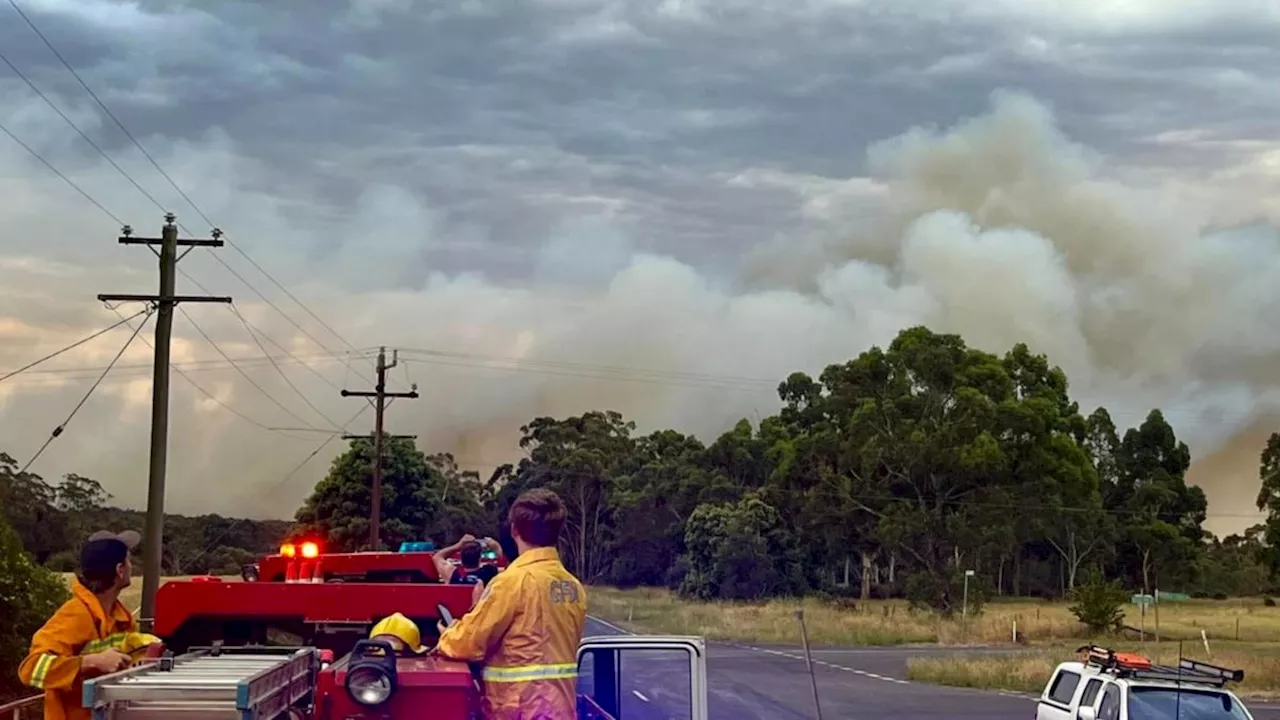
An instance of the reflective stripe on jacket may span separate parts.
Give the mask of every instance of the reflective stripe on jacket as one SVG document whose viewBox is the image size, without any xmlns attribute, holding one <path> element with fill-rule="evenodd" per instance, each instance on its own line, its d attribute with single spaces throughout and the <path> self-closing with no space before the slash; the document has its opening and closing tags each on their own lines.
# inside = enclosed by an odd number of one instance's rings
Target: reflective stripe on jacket
<svg viewBox="0 0 1280 720">
<path fill-rule="evenodd" d="M 583 634 L 586 617 L 586 592 L 580 582 L 562 566 L 556 548 L 538 548 L 522 554 L 489 583 L 475 608 L 442 634 L 436 651 L 445 657 L 484 664 L 484 713 L 487 720 L 559 720 L 576 718 L 577 649 Z"/>
<path fill-rule="evenodd" d="M 127 608 L 117 601 L 109 614 L 103 611 L 97 597 L 76 579 L 72 585 L 73 597 L 61 606 L 47 622 L 35 633 L 29 653 L 19 666 L 18 674 L 24 684 L 44 691 L 44 720 L 89 720 L 90 711 L 81 707 L 81 657 L 113 647 L 124 648 L 134 627 L 134 620 Z"/>
</svg>

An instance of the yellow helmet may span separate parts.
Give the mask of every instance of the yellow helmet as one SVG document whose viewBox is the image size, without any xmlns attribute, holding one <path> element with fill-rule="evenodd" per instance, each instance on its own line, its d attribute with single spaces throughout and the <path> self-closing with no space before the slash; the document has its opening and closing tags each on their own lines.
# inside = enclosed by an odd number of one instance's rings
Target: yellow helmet
<svg viewBox="0 0 1280 720">
<path fill-rule="evenodd" d="M 135 632 L 132 632 L 127 634 L 118 647 L 123 652 L 132 656 L 137 659 L 144 655 L 151 645 L 162 643 L 161 639 L 153 635 Z"/>
<path fill-rule="evenodd" d="M 421 646 L 421 635 L 418 626 L 411 620 L 402 614 L 398 612 L 384 618 L 375 625 L 368 636 L 373 639 L 379 636 L 392 636 L 402 644 L 404 649 L 416 654 L 426 652 L 427 648 Z"/>
</svg>

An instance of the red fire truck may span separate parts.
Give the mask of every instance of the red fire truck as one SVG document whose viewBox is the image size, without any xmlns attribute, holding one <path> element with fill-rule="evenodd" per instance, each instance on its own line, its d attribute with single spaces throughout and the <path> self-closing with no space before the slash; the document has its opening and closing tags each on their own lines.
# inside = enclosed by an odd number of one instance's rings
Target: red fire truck
<svg viewBox="0 0 1280 720">
<path fill-rule="evenodd" d="M 435 641 L 437 620 L 448 621 L 470 610 L 471 586 L 440 584 L 430 552 L 323 554 L 317 542 L 289 544 L 245 573 L 244 582 L 206 576 L 164 583 L 157 594 L 154 632 L 166 642 L 164 655 L 118 673 L 88 680 L 83 685 L 83 703 L 96 720 L 146 718 L 357 720 L 365 718 L 384 720 L 477 720 L 480 716 L 481 685 L 475 667 L 434 656 L 396 656 L 389 645 L 367 637 L 373 624 L 398 611 L 416 621 L 428 646 Z M 653 650 L 688 662 L 687 707 L 662 708 L 662 718 L 672 713 L 695 720 L 707 718 L 706 651 L 702 638 L 620 635 L 584 638 L 579 649 L 578 717 L 587 720 L 646 720 L 657 708 L 628 709 L 627 678 L 621 670 L 651 661 Z"/>
</svg>

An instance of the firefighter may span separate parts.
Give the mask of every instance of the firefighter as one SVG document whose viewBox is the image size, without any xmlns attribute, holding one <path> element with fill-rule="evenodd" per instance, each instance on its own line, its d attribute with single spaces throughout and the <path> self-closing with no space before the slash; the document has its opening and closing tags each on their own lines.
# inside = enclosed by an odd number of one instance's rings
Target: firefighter
<svg viewBox="0 0 1280 720">
<path fill-rule="evenodd" d="M 509 521 L 519 556 L 486 586 L 475 608 L 449 627 L 439 626 L 441 636 L 434 652 L 450 659 L 483 664 L 484 698 L 483 707 L 486 720 L 557 720 L 576 717 L 576 656 L 586 620 L 586 593 L 581 583 L 562 566 L 556 547 L 566 518 L 565 505 L 551 490 L 537 489 L 522 493 L 510 510 Z"/>
<path fill-rule="evenodd" d="M 139 533 L 128 531 L 118 534 L 100 530 L 88 538 L 81 549 L 80 570 L 72 584 L 72 595 L 34 635 L 30 651 L 19 667 L 19 676 L 24 684 L 44 691 L 44 719 L 49 720 L 90 720 L 90 712 L 81 706 L 81 686 L 84 679 L 121 670 L 134 661 L 128 651 L 137 651 L 140 637 L 144 643 L 155 639 L 136 634 L 132 613 L 118 600 L 120 592 L 131 584 L 130 552 L 140 541 Z"/>
</svg>

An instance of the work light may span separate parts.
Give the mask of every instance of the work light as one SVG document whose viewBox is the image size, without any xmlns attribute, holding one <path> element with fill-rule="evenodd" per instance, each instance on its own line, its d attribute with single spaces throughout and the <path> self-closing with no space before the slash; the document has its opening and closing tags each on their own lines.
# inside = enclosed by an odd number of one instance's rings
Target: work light
<svg viewBox="0 0 1280 720">
<path fill-rule="evenodd" d="M 345 687 L 352 700 L 363 706 L 374 707 L 385 703 L 395 691 L 397 682 L 396 656 L 394 648 L 386 641 L 362 639 L 358 641 L 352 650 L 345 681 Z"/>
</svg>

